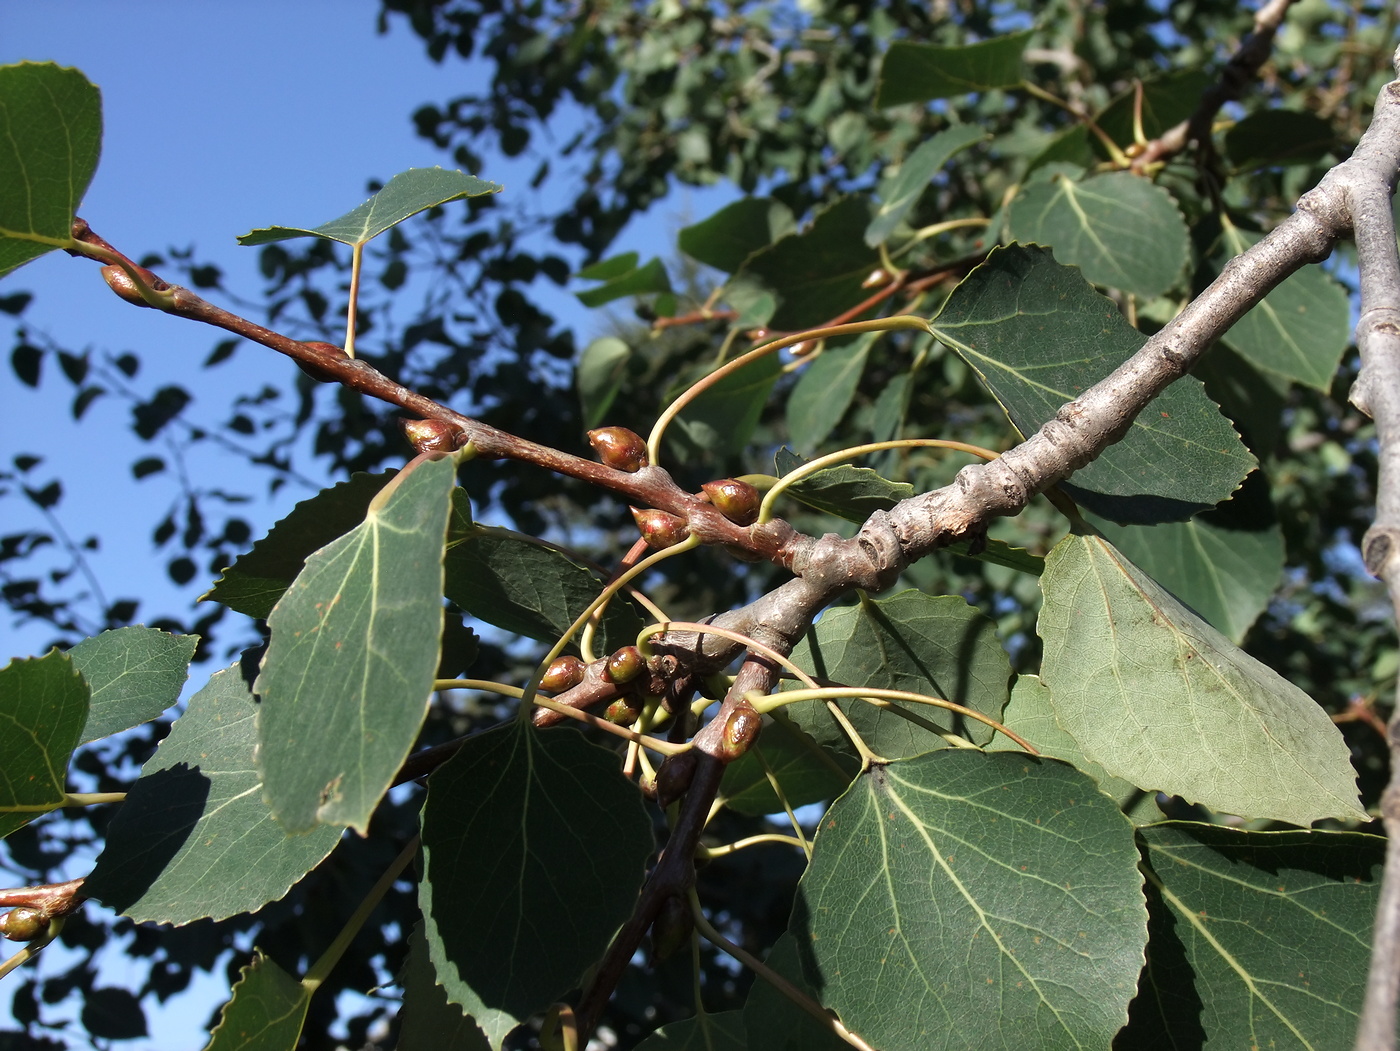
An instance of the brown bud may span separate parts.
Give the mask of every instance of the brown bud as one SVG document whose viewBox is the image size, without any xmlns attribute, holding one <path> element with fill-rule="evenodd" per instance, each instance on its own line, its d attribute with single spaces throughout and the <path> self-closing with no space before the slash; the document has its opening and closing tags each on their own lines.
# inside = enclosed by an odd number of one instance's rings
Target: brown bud
<svg viewBox="0 0 1400 1051">
<path fill-rule="evenodd" d="M 656 776 L 656 799 L 663 808 L 680 798 L 688 788 L 694 775 L 696 764 L 696 758 L 693 752 L 685 751 L 666 758 L 658 769 Z"/>
<path fill-rule="evenodd" d="M 606 681 L 616 684 L 624 684 L 638 677 L 647 665 L 637 646 L 625 646 L 608 657 L 603 676 Z"/>
<path fill-rule="evenodd" d="M 682 898 L 673 895 L 664 900 L 651 927 L 652 952 L 654 960 L 661 961 L 668 958 L 688 943 L 693 929 L 693 917 L 689 908 Z"/>
<path fill-rule="evenodd" d="M 726 721 L 718 748 L 718 757 L 725 762 L 731 762 L 743 755 L 758 737 L 762 724 L 762 718 L 754 709 L 745 707 L 733 711 Z"/>
<path fill-rule="evenodd" d="M 556 693 L 570 689 L 582 682 L 585 675 L 586 666 L 580 658 L 569 654 L 558 658 L 550 664 L 541 680 L 540 686 L 549 692 Z"/>
<path fill-rule="evenodd" d="M 870 273 L 863 281 L 861 285 L 862 288 L 872 288 L 881 286 L 888 283 L 891 279 L 891 274 L 884 267 L 873 269 Z"/>
<path fill-rule="evenodd" d="M 101 267 L 101 275 L 110 288 L 121 298 L 134 306 L 145 307 L 151 306 L 143 299 L 140 291 L 124 268 L 114 263 Z M 159 281 L 154 274 L 141 268 L 136 268 L 148 284 Z"/>
<path fill-rule="evenodd" d="M 645 441 L 638 435 L 625 427 L 613 426 L 587 431 L 587 437 L 602 463 L 617 470 L 631 473 L 648 464 Z"/>
<path fill-rule="evenodd" d="M 445 421 L 429 419 L 430 420 L 399 420 L 400 427 L 418 452 L 452 452 L 458 448 L 464 433 L 460 427 Z"/>
<path fill-rule="evenodd" d="M 787 348 L 788 353 L 795 357 L 803 357 L 813 352 L 818 345 L 818 341 L 812 340 L 805 340 Z"/>
<path fill-rule="evenodd" d="M 626 697 L 616 699 L 606 708 L 605 717 L 609 722 L 622 726 L 630 726 L 635 723 L 642 713 L 642 707 L 632 698 Z"/>
<path fill-rule="evenodd" d="M 688 524 L 680 517 L 655 509 L 641 509 L 630 507 L 632 514 L 642 535 L 649 547 L 659 550 L 672 547 L 688 537 Z"/>
<path fill-rule="evenodd" d="M 637 785 L 642 794 L 651 799 L 657 799 L 657 788 L 655 775 L 649 775 L 644 773 L 638 778 Z"/>
<path fill-rule="evenodd" d="M 31 941 L 41 936 L 48 929 L 49 919 L 44 912 L 36 908 L 25 906 L 19 906 L 0 917 L 0 934 L 11 941 Z"/>
<path fill-rule="evenodd" d="M 704 483 L 701 488 L 704 495 L 726 518 L 738 525 L 745 526 L 752 524 L 757 518 L 761 501 L 759 493 L 752 485 L 735 479 L 723 479 Z"/>
</svg>

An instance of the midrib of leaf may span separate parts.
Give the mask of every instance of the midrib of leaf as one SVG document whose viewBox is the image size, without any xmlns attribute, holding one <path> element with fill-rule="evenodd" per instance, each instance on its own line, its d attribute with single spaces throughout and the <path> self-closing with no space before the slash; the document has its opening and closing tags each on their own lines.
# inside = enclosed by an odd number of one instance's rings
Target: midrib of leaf
<svg viewBox="0 0 1400 1051">
<path fill-rule="evenodd" d="M 930 835 L 927 827 L 908 807 L 897 792 L 891 791 L 888 796 L 894 804 L 913 824 L 940 868 L 974 911 L 982 928 L 987 932 L 1003 956 L 1013 964 L 1035 991 L 1040 1000 L 1051 1012 L 1067 1035 L 1072 1035 L 1072 1030 L 1061 1017 L 1058 1009 L 1041 989 L 1038 980 L 1028 972 L 1016 954 L 1010 951 L 988 920 L 987 915 L 975 898 L 948 865 Z M 951 797 L 944 793 L 909 784 L 886 772 L 888 780 L 913 791 L 922 792 L 940 799 L 973 807 L 979 806 L 971 800 Z M 882 850 L 886 860 L 885 870 L 890 868 L 887 836 L 883 822 L 879 821 L 877 812 L 877 825 L 880 829 Z M 951 836 L 954 841 L 994 863 L 1006 867 L 1003 863 L 955 836 Z M 891 888 L 891 903 L 898 917 L 898 908 Z M 998 813 L 998 818 L 1008 816 Z M 917 959 L 911 952 L 911 959 Z"/>
<path fill-rule="evenodd" d="M 1106 202 L 1111 206 L 1118 204 L 1114 200 L 1085 192 L 1082 188 L 1076 189 L 1075 185 L 1068 180 L 1061 180 L 1060 191 L 1080 221 L 1085 233 L 1104 256 L 1115 262 L 1115 270 L 1122 276 L 1122 269 L 1116 265 L 1116 258 L 1111 251 L 1098 236 L 1089 218 L 1081 207 L 1077 194 L 1082 193 L 1087 197 Z"/>
<path fill-rule="evenodd" d="M 1301 1044 L 1310 1051 L 1315 1051 L 1314 1047 L 1279 1008 L 1260 990 L 1251 974 L 1239 962 L 1207 929 L 1201 922 L 1195 911 L 1162 884 L 1155 874 L 1149 869 L 1144 868 L 1147 878 L 1169 904 L 1173 905 L 1177 911 L 1217 953 L 1220 957 L 1240 978 L 1253 996 L 1266 1006 L 1288 1029 Z"/>
</svg>

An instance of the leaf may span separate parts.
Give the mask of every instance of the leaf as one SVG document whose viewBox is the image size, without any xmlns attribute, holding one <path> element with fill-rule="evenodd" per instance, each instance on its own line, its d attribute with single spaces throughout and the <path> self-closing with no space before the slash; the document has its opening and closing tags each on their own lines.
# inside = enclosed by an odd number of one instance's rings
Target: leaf
<svg viewBox="0 0 1400 1051">
<path fill-rule="evenodd" d="M 1359 833 L 1309 832 L 1260 832 L 1173 822 L 1139 830 L 1149 881 L 1151 953 L 1121 1046 L 1137 1048 L 1216 1046 L 1325 1049 L 1351 1049 L 1363 999 L 1384 855 L 1384 839 Z"/>
<path fill-rule="evenodd" d="M 872 248 L 885 242 L 915 206 L 934 176 L 955 154 L 986 137 L 986 133 L 978 124 L 952 126 L 922 143 L 902 162 L 897 173 L 880 195 L 882 203 L 865 232 L 865 243 Z"/>
<path fill-rule="evenodd" d="M 408 939 L 408 956 L 398 982 L 404 989 L 404 1002 L 400 1012 L 400 1032 L 394 1051 L 489 1051 L 490 1045 L 472 1018 L 462 1012 L 461 1007 L 449 1001 L 443 987 L 437 983 L 421 924 L 414 925 Z"/>
<path fill-rule="evenodd" d="M 12 660 L 0 673 L 0 696 L 5 699 L 0 711 L 0 834 L 5 837 L 41 814 L 61 806 L 66 796 L 66 769 L 88 715 L 89 688 L 67 654 L 53 650 L 44 657 Z"/>
<path fill-rule="evenodd" d="M 947 47 L 901 41 L 892 42 L 883 60 L 876 100 L 877 109 L 1017 86 L 1022 80 L 1022 54 L 1032 35 L 1032 31 L 1023 31 L 968 45 Z"/>
<path fill-rule="evenodd" d="M 1041 677 L 1053 694 L 1057 720 L 1091 758 L 1125 781 L 1243 817 L 1269 818 L 1301 825 L 1326 817 L 1363 821 L 1347 747 L 1326 713 L 1301 690 L 1239 649 L 1185 607 L 1099 537 L 1068 536 L 1053 548 L 1040 583 L 1045 597 L 1037 628 L 1045 646 Z"/>
<path fill-rule="evenodd" d="M 79 71 L 47 63 L 25 63 L 0 67 L 0 276 L 53 249 L 72 244 L 72 221 L 95 172 L 101 147 L 102 117 L 100 92 Z"/>
<path fill-rule="evenodd" d="M 759 975 L 752 985 L 743 1010 L 748 1047 L 765 1051 L 846 1051 L 850 1046 L 831 1029 L 819 1023 Z M 814 1000 L 820 1001 L 803 976 L 796 941 L 792 933 L 785 932 L 778 938 L 764 962 L 772 969 Z"/>
<path fill-rule="evenodd" d="M 1118 527 L 1108 523 L 1095 523 L 1110 542 L 1132 562 L 1234 643 L 1240 644 L 1251 625 L 1265 609 L 1285 569 L 1282 532 L 1276 524 L 1259 531 L 1219 528 L 1198 517 L 1185 522 L 1145 527 Z"/>
<path fill-rule="evenodd" d="M 788 805 L 794 809 L 835 798 L 848 786 L 859 767 L 848 754 L 822 747 L 793 723 L 779 720 L 765 727 L 759 742 L 725 768 L 720 790 L 725 806 L 739 813 L 757 816 L 783 812 L 783 807 L 768 778 L 765 763 L 780 785 Z"/>
<path fill-rule="evenodd" d="M 508 531 L 478 527 L 459 538 L 454 535 L 446 554 L 444 591 L 447 597 L 472 616 L 510 632 L 551 644 L 562 636 L 583 610 L 601 594 L 604 585 L 588 570 L 558 551 Z M 633 642 L 644 624 L 631 601 L 619 594 L 612 599 L 602 620 L 599 644 L 609 651 Z"/>
<path fill-rule="evenodd" d="M 1102 791 L 1115 799 L 1134 824 L 1140 825 L 1163 820 L 1162 811 L 1157 807 L 1155 795 L 1109 773 L 1099 764 L 1085 757 L 1079 744 L 1057 723 L 1052 695 L 1036 675 L 1019 675 L 1013 685 L 1010 699 L 1000 720 L 1009 728 L 1033 744 L 1042 755 L 1068 763 L 1094 779 Z M 1023 753 L 1022 747 L 1006 736 L 998 734 L 985 746 L 988 751 L 1006 751 Z"/>
<path fill-rule="evenodd" d="M 310 555 L 361 524 L 372 499 L 394 476 L 396 471 L 373 475 L 358 473 L 300 503 L 246 554 L 239 557 L 202 598 L 219 602 L 238 612 L 265 620 L 275 605 L 303 568 Z"/>
<path fill-rule="evenodd" d="M 781 374 L 781 364 L 776 354 L 768 354 L 722 378 L 690 402 L 674 420 L 668 434 L 668 446 L 679 450 L 679 459 L 689 459 L 694 455 L 708 454 L 716 456 L 736 454 L 748 444 L 775 383 Z"/>
<path fill-rule="evenodd" d="M 80 1016 L 81 1024 L 90 1036 L 108 1040 L 138 1039 L 148 1035 L 147 1023 L 139 998 L 127 989 L 117 987 L 90 988 L 85 992 L 83 1006 Z"/>
<path fill-rule="evenodd" d="M 838 424 L 852 401 L 876 335 L 871 333 L 847 345 L 824 350 L 804 368 L 787 402 L 786 415 L 790 439 L 794 446 L 814 451 Z"/>
<path fill-rule="evenodd" d="M 79 642 L 68 654 L 91 688 L 90 712 L 78 744 L 84 744 L 150 721 L 175 704 L 188 676 L 188 669 L 199 640 L 197 635 L 176 636 L 153 628 L 133 626 L 107 631 Z"/>
<path fill-rule="evenodd" d="M 813 508 L 862 524 L 874 511 L 891 509 L 900 501 L 915 495 L 911 483 L 889 481 L 870 469 L 843 464 L 814 472 L 788 487 L 786 494 Z M 777 474 L 784 476 L 808 462 L 784 447 L 774 455 Z"/>
<path fill-rule="evenodd" d="M 432 775 L 421 821 L 425 869 L 419 892 L 432 964 L 451 1001 L 463 1005 L 497 1048 L 509 1031 L 577 985 L 585 969 L 595 962 L 633 907 L 653 845 L 650 820 L 634 787 L 620 775 L 617 756 L 588 742 L 572 730 L 537 731 L 518 722 L 468 739 L 456 756 Z"/>
<path fill-rule="evenodd" d="M 288 836 L 263 799 L 255 761 L 257 704 L 236 666 L 216 673 L 194 697 L 146 765 L 110 824 L 105 847 L 84 889 L 132 920 L 180 925 L 208 917 L 217 920 L 254 911 L 281 897 L 336 846 L 342 830 L 322 825 L 303 836 Z"/>
<path fill-rule="evenodd" d="M 668 1024 L 635 1045 L 634 1051 L 744 1051 L 748 1046 L 744 1026 L 743 1012 L 735 1010 L 704 1014 Z"/>
<path fill-rule="evenodd" d="M 1128 325 L 1112 302 L 1095 292 L 1075 270 L 1058 265 L 1049 250 L 1031 245 L 997 249 L 957 287 L 932 325 L 936 336 L 972 364 L 1022 435 L 1032 435 L 1066 403 L 1110 373 L 1140 347 L 1145 337 Z M 1171 385 L 1136 418 L 1127 435 L 1063 486 L 1092 511 L 1118 522 L 1145 523 L 1185 518 L 1228 497 L 1256 463 L 1197 380 L 1187 376 Z"/>
<path fill-rule="evenodd" d="M 1351 337 L 1350 305 L 1345 289 L 1320 267 L 1313 263 L 1294 272 L 1230 327 L 1223 338 L 1227 345 L 1258 367 L 1327 393 Z M 1220 268 L 1263 238 L 1228 224 L 1223 231 L 1216 266 Z"/>
<path fill-rule="evenodd" d="M 211 1033 L 211 1038 L 203 1051 L 294 1051 L 299 1041 L 312 992 L 260 952 L 255 952 L 253 962 L 242 969 L 239 981 L 233 986 L 232 999 L 221 1009 L 220 1020 Z"/>
<path fill-rule="evenodd" d="M 816 678 L 844 685 L 910 691 L 948 700 L 997 718 L 1009 697 L 1010 665 L 991 621 L 958 596 L 932 596 L 910 589 L 881 600 L 862 597 L 858 605 L 827 610 L 794 650 L 792 659 Z M 836 702 L 875 753 L 893 759 L 947 747 L 938 730 L 950 730 L 980 745 L 990 739 L 993 731 L 982 723 L 933 706 L 901 702 L 895 706 L 919 721 L 911 721 L 889 710 L 851 699 Z M 823 701 L 801 701 L 784 707 L 789 716 L 821 744 L 849 750 L 849 744 Z"/>
<path fill-rule="evenodd" d="M 986 539 L 984 548 L 974 555 L 970 553 L 971 541 L 964 541 L 947 546 L 947 550 L 951 553 L 1011 569 L 1028 575 L 1039 576 L 1043 572 L 1044 558 L 1024 548 L 1016 548 L 1005 542 L 994 539 Z"/>
<path fill-rule="evenodd" d="M 436 670 L 442 625 L 443 553 L 456 461 L 417 459 L 373 498 L 364 523 L 314 554 L 268 618 L 271 638 L 254 688 L 259 697 L 259 761 L 265 795 L 277 820 L 291 833 L 309 832 L 319 823 L 351 826 L 364 834 L 373 811 L 414 742 L 427 709 Z"/>
<path fill-rule="evenodd" d="M 1263 167 L 1313 163 L 1320 160 L 1337 146 L 1337 135 L 1330 122 L 1310 112 L 1277 109 L 1261 111 L 1245 117 L 1227 131 L 1224 138 L 1225 152 L 1232 165 L 1239 170 Z"/>
<path fill-rule="evenodd" d="M 314 228 L 283 226 L 256 229 L 238 237 L 239 245 L 253 246 L 305 236 L 319 237 L 353 246 L 362 245 L 384 231 L 425 210 L 457 200 L 500 192 L 503 187 L 462 172 L 435 167 L 410 169 L 396 175 L 375 194 L 345 215 Z"/>
<path fill-rule="evenodd" d="M 641 266 L 609 279 L 603 285 L 575 294 L 585 307 L 595 308 L 620 298 L 637 295 L 670 292 L 671 286 L 664 265 L 659 258 L 653 258 Z M 578 275 L 585 278 L 590 275 L 585 271 Z"/>
<path fill-rule="evenodd" d="M 705 220 L 684 228 L 679 232 L 678 243 L 680 250 L 700 262 L 730 274 L 739 271 L 750 255 L 794 231 L 795 223 L 791 210 L 785 205 L 770 198 L 745 197 L 731 203 Z"/>
<path fill-rule="evenodd" d="M 1134 126 L 1140 120 L 1143 136 L 1147 139 L 1155 138 L 1191 116 L 1199 105 L 1203 92 L 1215 82 L 1212 73 L 1202 69 L 1174 70 L 1143 81 L 1140 105 L 1135 87 L 1129 87 L 1113 99 L 1096 118 L 1094 123 L 1117 144 L 1125 149 L 1135 141 Z M 1108 153 L 1094 135 L 1088 139 L 1099 155 L 1106 158 Z"/>
<path fill-rule="evenodd" d="M 576 369 L 576 383 L 584 413 L 584 425 L 588 428 L 597 427 L 604 419 L 622 385 L 631 351 L 626 342 L 614 336 L 605 336 L 593 341 L 584 349 Z"/>
<path fill-rule="evenodd" d="M 798 940 L 807 981 L 848 1028 L 882 1051 L 967 1047 L 973 1033 L 979 1048 L 1106 1047 L 1124 1023 L 1144 959 L 1147 918 L 1131 824 L 1085 775 L 1057 761 L 947 749 L 869 770 L 826 814 L 817 833 L 812 864 L 802 878 L 790 928 Z"/>
<path fill-rule="evenodd" d="M 1150 300 L 1168 290 L 1180 276 L 1187 258 L 1188 234 L 1184 219 L 1169 193 L 1144 178 L 1125 172 L 1112 172 L 1077 181 L 1061 175 L 1027 186 L 1012 202 L 1009 220 L 1009 236 L 1016 241 L 1053 246 L 1057 260 L 1080 267 L 1086 279 L 1095 284 L 1110 286 Z"/>
<path fill-rule="evenodd" d="M 871 220 L 870 204 L 864 197 L 847 196 L 820 210 L 807 230 L 786 236 L 750 255 L 739 273 L 758 280 L 777 296 L 779 305 L 771 320 L 771 328 L 797 330 L 821 325 L 868 298 L 869 292 L 861 284 L 881 264 L 877 253 L 863 244 L 863 235 Z"/>
</svg>

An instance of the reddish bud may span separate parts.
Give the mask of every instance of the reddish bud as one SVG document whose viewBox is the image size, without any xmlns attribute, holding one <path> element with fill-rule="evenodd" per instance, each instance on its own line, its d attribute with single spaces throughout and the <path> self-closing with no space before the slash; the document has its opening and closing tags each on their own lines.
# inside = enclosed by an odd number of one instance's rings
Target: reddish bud
<svg viewBox="0 0 1400 1051">
<path fill-rule="evenodd" d="M 811 353 L 818 346 L 818 341 L 811 340 L 807 340 L 788 347 L 788 353 L 795 357 L 803 357 Z"/>
<path fill-rule="evenodd" d="M 872 288 L 881 286 L 888 283 L 891 279 L 891 274 L 883 268 L 876 268 L 863 280 L 861 288 Z"/>
<path fill-rule="evenodd" d="M 731 762 L 743 755 L 758 737 L 762 724 L 762 718 L 755 710 L 745 707 L 732 712 L 726 721 L 718 749 L 718 757 L 725 762 Z"/>
<path fill-rule="evenodd" d="M 101 275 L 110 288 L 121 298 L 134 306 L 145 307 L 151 306 L 142 297 L 140 290 L 125 269 L 115 263 L 101 267 Z M 149 285 L 153 282 L 162 283 L 151 273 L 141 268 L 136 268 Z"/>
<path fill-rule="evenodd" d="M 576 656 L 566 655 L 558 658 L 550 664 L 541 681 L 540 686 L 549 692 L 556 693 L 570 689 L 582 682 L 584 678 L 586 667 L 583 661 Z"/>
<path fill-rule="evenodd" d="M 630 507 L 632 514 L 642 535 L 649 547 L 659 550 L 671 547 L 686 539 L 689 534 L 687 522 L 677 516 L 655 509 L 641 509 Z"/>
<path fill-rule="evenodd" d="M 656 797 L 659 804 L 664 808 L 679 799 L 689 787 L 694 775 L 696 764 L 696 758 L 693 752 L 687 751 L 667 757 L 656 772 Z"/>
<path fill-rule="evenodd" d="M 734 479 L 723 479 L 704 483 L 701 488 L 705 497 L 728 519 L 738 525 L 745 526 L 752 524 L 757 518 L 761 501 L 758 491 L 747 483 Z"/>
<path fill-rule="evenodd" d="M 625 427 L 615 426 L 587 431 L 587 437 L 602 463 L 617 470 L 632 473 L 647 465 L 648 461 L 645 443 L 640 436 Z"/>
<path fill-rule="evenodd" d="M 622 697 L 612 702 L 606 710 L 605 717 L 609 722 L 622 726 L 630 726 L 635 723 L 642 713 L 642 708 L 631 697 Z"/>
<path fill-rule="evenodd" d="M 444 420 L 399 420 L 400 427 L 414 447 L 419 453 L 434 452 L 453 452 L 460 446 L 463 433 L 461 428 Z"/>
<path fill-rule="evenodd" d="M 637 647 L 633 645 L 621 648 L 608 658 L 603 676 L 606 681 L 616 684 L 625 684 L 638 677 L 646 667 L 646 662 Z"/>
<path fill-rule="evenodd" d="M 11 941 L 31 941 L 41 936 L 48 929 L 49 919 L 41 909 L 24 906 L 19 906 L 0 917 L 0 934 Z"/>
</svg>

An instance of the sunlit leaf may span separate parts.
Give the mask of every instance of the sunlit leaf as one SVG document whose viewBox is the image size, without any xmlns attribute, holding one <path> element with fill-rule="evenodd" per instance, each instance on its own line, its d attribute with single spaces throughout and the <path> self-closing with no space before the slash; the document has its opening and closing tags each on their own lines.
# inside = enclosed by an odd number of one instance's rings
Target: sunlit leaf
<svg viewBox="0 0 1400 1051">
<path fill-rule="evenodd" d="M 258 744 L 255 700 L 236 666 L 216 673 L 194 697 L 142 771 L 109 827 L 106 845 L 84 889 L 134 921 L 182 924 L 208 917 L 219 919 L 253 911 L 283 895 L 334 848 L 342 833 L 338 827 L 320 825 L 306 835 L 288 836 L 263 800 L 254 755 Z"/>
<path fill-rule="evenodd" d="M 986 137 L 986 133 L 978 124 L 954 126 L 939 133 L 921 144 L 901 163 L 898 173 L 880 193 L 881 203 L 864 236 L 866 244 L 873 247 L 885 242 L 914 207 L 934 176 L 958 152 Z"/>
<path fill-rule="evenodd" d="M 24 63 L 0 67 L 0 276 L 53 249 L 71 244 L 73 219 L 95 171 L 101 146 L 102 116 L 100 93 L 79 71 L 49 63 Z"/>
<path fill-rule="evenodd" d="M 1144 960 L 1147 919 L 1131 823 L 1086 775 L 1053 760 L 952 749 L 872 768 L 827 812 L 817 833 L 812 864 L 802 879 L 790 929 L 797 936 L 807 982 L 850 1029 L 883 1051 L 966 1048 L 973 1033 L 980 1048 L 1102 1047 L 1123 1026 Z"/>
<path fill-rule="evenodd" d="M 1022 54 L 1033 34 L 1027 31 L 1010 34 L 974 44 L 946 47 L 899 40 L 890 45 L 882 65 L 876 105 L 881 108 L 913 102 L 922 102 L 1015 86 L 1022 81 Z"/>
<path fill-rule="evenodd" d="M 576 369 L 576 382 L 584 412 L 584 426 L 591 428 L 601 424 L 622 385 L 631 351 L 626 342 L 614 336 L 605 336 L 591 342 L 583 351 Z"/>
<path fill-rule="evenodd" d="M 774 791 L 768 777 L 769 770 L 781 786 L 784 799 L 793 808 L 832 799 L 844 791 L 859 768 L 849 754 L 823 747 L 792 723 L 776 722 L 765 728 L 758 743 L 726 767 L 720 790 L 726 806 L 740 813 L 758 815 L 783 812 L 783 803 Z"/>
<path fill-rule="evenodd" d="M 299 1041 L 312 991 L 280 968 L 275 962 L 258 952 L 251 963 L 242 969 L 239 980 L 233 987 L 231 1000 L 222 1007 L 219 1022 L 211 1032 L 211 1038 L 203 1051 L 294 1051 Z"/>
<path fill-rule="evenodd" d="M 1245 817 L 1270 818 L 1302 825 L 1327 817 L 1364 820 L 1346 744 L 1324 710 L 1298 688 L 1230 643 L 1099 537 L 1071 536 L 1058 543 L 1049 557 L 1041 585 L 1045 597 L 1037 628 L 1045 646 L 1041 677 L 1052 693 L 1057 720 L 1091 759 L 1130 783 Z"/>
<path fill-rule="evenodd" d="M 795 482 L 785 490 L 787 495 L 811 507 L 862 524 L 874 511 L 892 509 L 899 501 L 914 496 L 913 486 L 906 482 L 894 482 L 884 478 L 872 469 L 844 464 L 818 470 Z M 781 477 L 810 462 L 783 447 L 775 454 L 775 469 Z"/>
<path fill-rule="evenodd" d="M 425 870 L 419 894 L 433 967 L 450 1000 L 463 1006 L 497 1048 L 508 1032 L 576 986 L 633 907 L 652 845 L 651 823 L 636 789 L 621 776 L 617 757 L 570 730 L 538 731 L 517 723 L 469 739 L 453 758 L 431 776 L 422 822 Z"/>
<path fill-rule="evenodd" d="M 804 368 L 788 399 L 786 412 L 790 441 L 798 448 L 814 451 L 838 424 L 852 401 L 876 335 L 872 333 L 846 345 L 826 349 Z"/>
<path fill-rule="evenodd" d="M 283 226 L 256 229 L 238 237 L 239 245 L 252 246 L 304 236 L 320 237 L 350 245 L 363 244 L 391 227 L 424 210 L 457 200 L 500 192 L 503 187 L 462 172 L 435 167 L 408 170 L 395 176 L 370 198 L 344 215 L 314 228 Z"/>
<path fill-rule="evenodd" d="M 400 1015 L 400 1029 L 395 1051 L 489 1051 L 490 1045 L 481 1030 L 460 1006 L 448 1000 L 446 992 L 438 982 L 429 955 L 421 923 L 415 925 L 408 939 L 408 957 L 398 981 L 405 993 Z"/>
<path fill-rule="evenodd" d="M 82 641 L 68 652 L 92 691 L 90 712 L 79 743 L 84 744 L 153 720 L 176 702 L 188 675 L 189 666 L 199 639 L 196 635 L 177 636 L 152 628 L 133 626 L 108 631 Z"/>
<path fill-rule="evenodd" d="M 366 831 L 371 814 L 413 744 L 426 712 L 437 665 L 442 624 L 443 556 L 455 459 L 417 460 L 374 497 L 363 523 L 314 554 L 268 618 L 271 637 L 254 690 L 259 695 L 259 763 L 266 797 L 278 821 L 291 833 L 308 832 L 319 822 Z"/>
<path fill-rule="evenodd" d="M 59 806 L 65 799 L 68 762 L 89 714 L 89 687 L 67 654 L 54 651 L 41 658 L 12 660 L 0 673 L 0 761 L 0 836 L 8 835 L 39 815 Z"/>
<path fill-rule="evenodd" d="M 960 284 L 932 324 L 936 336 L 976 369 L 1021 434 L 1032 435 L 1066 403 L 1103 378 L 1139 348 L 1146 339 L 1125 321 L 1115 305 L 1092 289 L 1075 269 L 1058 265 L 1049 250 L 1031 245 L 998 249 Z M 1142 523 L 1183 519 L 1228 497 L 1256 463 L 1230 425 L 1192 377 L 1184 377 L 1171 385 L 1138 416 L 1125 437 L 1062 485 L 1091 510 L 1115 521 Z"/>
</svg>

